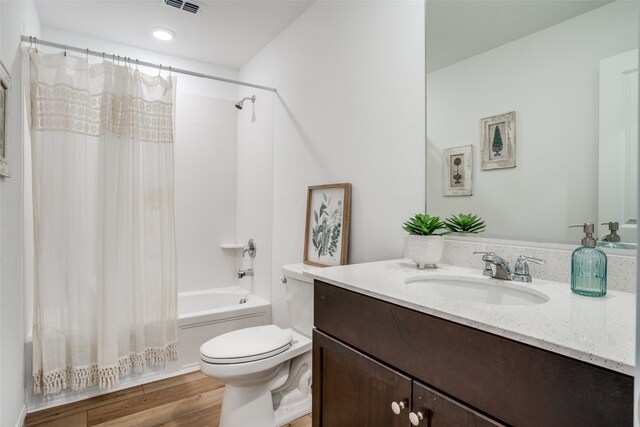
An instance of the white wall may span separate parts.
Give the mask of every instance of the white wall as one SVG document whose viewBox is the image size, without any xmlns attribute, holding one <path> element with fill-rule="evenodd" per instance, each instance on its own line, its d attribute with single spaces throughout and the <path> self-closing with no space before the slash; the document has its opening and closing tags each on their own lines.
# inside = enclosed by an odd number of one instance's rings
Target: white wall
<svg viewBox="0 0 640 427">
<path fill-rule="evenodd" d="M 424 7 L 421 1 L 380 2 L 376 1 L 319 1 L 312 6 L 240 70 L 240 79 L 276 86 L 278 90 L 274 105 L 273 142 L 272 159 L 268 147 L 254 152 L 250 142 L 240 141 L 238 157 L 242 162 L 253 157 L 256 164 L 260 163 L 259 176 L 238 176 L 238 200 L 248 199 L 261 192 L 255 182 L 267 182 L 273 173 L 273 223 L 268 220 L 269 201 L 255 198 L 254 215 L 250 221 L 239 212 L 238 234 L 247 236 L 272 227 L 272 265 L 271 272 L 273 315 L 275 323 L 287 325 L 282 286 L 278 279 L 282 265 L 302 261 L 307 187 L 315 184 L 349 182 L 353 184 L 349 262 L 354 263 L 402 256 L 404 233 L 400 226 L 408 216 L 424 210 L 424 110 Z"/>
<path fill-rule="evenodd" d="M 236 253 L 220 249 L 220 243 L 235 242 L 236 216 L 236 199 L 237 111 L 234 105 L 238 98 L 238 89 L 235 85 L 174 73 L 177 78 L 176 108 L 175 173 L 176 235 L 178 250 L 178 283 L 180 291 L 186 291 L 235 285 Z M 42 38 L 47 40 L 133 58 L 174 67 L 192 70 L 233 79 L 237 79 L 237 70 L 114 43 L 43 26 Z M 159 70 L 140 68 L 146 72 L 154 75 Z M 60 52 L 42 47 L 42 51 Z M 101 61 L 92 56 L 91 61 Z"/>
<path fill-rule="evenodd" d="M 23 281 L 23 197 L 23 114 L 21 62 L 20 51 L 20 37 L 24 32 L 38 36 L 40 32 L 40 21 L 33 1 L 0 1 L 0 58 L 12 77 L 12 98 L 10 104 L 12 135 L 8 143 L 8 159 L 11 171 L 11 178 L 0 179 L 0 376 L 0 425 L 9 427 L 20 424 L 26 411 L 24 394 L 25 374 L 23 324 L 24 315 L 23 304 L 24 294 Z"/>
<path fill-rule="evenodd" d="M 598 218 L 598 132 L 599 60 L 631 49 L 638 46 L 637 2 L 618 1 L 479 55 L 427 74 L 427 134 L 428 138 L 427 183 L 427 207 L 430 213 L 446 216 L 463 212 L 474 212 L 483 217 L 487 224 L 486 234 L 517 237 L 523 240 L 559 239 L 578 243 L 579 230 L 569 230 L 566 225 L 587 222 L 596 222 Z M 516 110 L 516 136 L 517 168 L 481 172 L 479 119 Z M 443 148 L 474 144 L 473 197 L 442 197 L 442 158 Z"/>
</svg>

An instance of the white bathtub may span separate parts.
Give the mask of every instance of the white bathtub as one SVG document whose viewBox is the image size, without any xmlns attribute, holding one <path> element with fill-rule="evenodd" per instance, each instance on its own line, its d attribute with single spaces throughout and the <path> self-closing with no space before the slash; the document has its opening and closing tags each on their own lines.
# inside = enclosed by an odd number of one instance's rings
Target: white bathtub
<svg viewBox="0 0 640 427">
<path fill-rule="evenodd" d="M 199 362 L 199 348 L 206 341 L 221 334 L 243 328 L 262 325 L 271 323 L 271 316 L 270 303 L 240 287 L 231 287 L 179 293 L 178 298 L 178 342 L 179 360 L 171 364 L 179 363 L 179 370 L 196 370 Z"/>
<path fill-rule="evenodd" d="M 242 328 L 267 324 L 271 323 L 271 314 L 270 303 L 238 286 L 178 293 L 178 347 L 179 359 L 170 363 L 163 369 L 148 369 L 140 375 L 133 374 L 121 380 L 119 385 L 113 389 L 101 390 L 97 387 L 91 387 L 75 394 L 67 391 L 46 398 L 33 394 L 33 383 L 31 375 L 27 375 L 27 399 L 28 411 L 31 412 L 72 402 L 123 389 L 198 370 L 200 346 L 208 340 L 223 333 Z M 32 348 L 31 337 L 26 342 L 25 355 L 26 372 L 32 372 Z"/>
</svg>

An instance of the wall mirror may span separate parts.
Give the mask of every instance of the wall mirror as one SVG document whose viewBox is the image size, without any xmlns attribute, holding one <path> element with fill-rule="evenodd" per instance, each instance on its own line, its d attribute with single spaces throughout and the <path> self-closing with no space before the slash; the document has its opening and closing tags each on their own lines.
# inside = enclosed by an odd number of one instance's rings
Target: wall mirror
<svg viewBox="0 0 640 427">
<path fill-rule="evenodd" d="M 530 1 L 524 0 L 474 1 L 426 0 L 427 120 L 427 212 L 439 216 L 472 212 L 486 219 L 487 229 L 482 236 L 544 242 L 580 243 L 580 229 L 568 228 L 570 224 L 618 221 L 623 242 L 632 248 L 636 242 L 638 114 L 638 2 L 629 0 L 607 1 Z M 471 170 L 453 169 L 451 159 L 445 159 L 445 150 L 471 147 Z M 598 226 L 598 238 L 608 234 L 608 226 Z M 451 187 L 468 186 L 470 191 L 451 192 Z M 512 127 L 506 117 L 513 117 Z"/>
</svg>

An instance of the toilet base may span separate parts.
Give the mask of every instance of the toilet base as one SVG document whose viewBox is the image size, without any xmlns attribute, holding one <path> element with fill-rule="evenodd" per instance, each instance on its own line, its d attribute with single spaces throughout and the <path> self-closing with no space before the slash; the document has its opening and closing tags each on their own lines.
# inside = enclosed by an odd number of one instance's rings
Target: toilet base
<svg viewBox="0 0 640 427">
<path fill-rule="evenodd" d="M 212 364 L 200 359 L 200 368 L 202 372 L 225 383 L 221 415 L 219 427 L 276 427 L 303 416 L 311 411 L 311 339 L 291 329 L 293 338 L 291 347 L 283 352 L 271 357 L 245 363 Z"/>
<path fill-rule="evenodd" d="M 307 352 L 292 359 L 288 377 L 286 382 L 279 387 L 274 389 L 271 394 L 275 411 L 276 426 L 280 426 L 303 416 L 311 412 L 312 406 L 311 393 L 312 371 L 312 356 L 311 352 Z"/>
<path fill-rule="evenodd" d="M 240 426 L 263 427 L 277 427 L 301 417 L 311 412 L 311 391 L 310 386 L 311 372 L 310 367 L 311 357 L 310 352 L 282 364 L 273 375 L 272 379 L 266 383 L 249 385 L 226 384 L 224 393 L 222 409 L 219 427 L 235 427 Z"/>
<path fill-rule="evenodd" d="M 264 385 L 246 386 L 225 385 L 222 409 L 219 427 L 234 427 L 241 426 L 264 427 L 276 427 L 275 418 L 268 386 Z"/>
<path fill-rule="evenodd" d="M 225 385 L 220 423 L 219 427 L 235 427 L 240 426 L 263 427 L 277 427 L 301 417 L 311 412 L 312 399 L 311 394 L 311 353 L 309 351 L 283 363 L 272 372 L 268 381 L 258 384 L 245 385 L 233 384 Z"/>
</svg>

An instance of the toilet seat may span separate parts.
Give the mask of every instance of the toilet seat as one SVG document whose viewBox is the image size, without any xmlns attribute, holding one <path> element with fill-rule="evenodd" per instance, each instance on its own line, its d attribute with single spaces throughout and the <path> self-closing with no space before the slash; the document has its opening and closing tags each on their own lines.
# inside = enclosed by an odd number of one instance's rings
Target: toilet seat
<svg viewBox="0 0 640 427">
<path fill-rule="evenodd" d="M 293 338 L 292 334 L 274 325 L 261 326 L 242 329 L 223 334 L 208 341 L 201 346 L 200 350 L 201 358 L 204 362 L 214 364 L 230 364 L 251 362 L 272 357 L 287 350 L 291 347 Z"/>
</svg>

